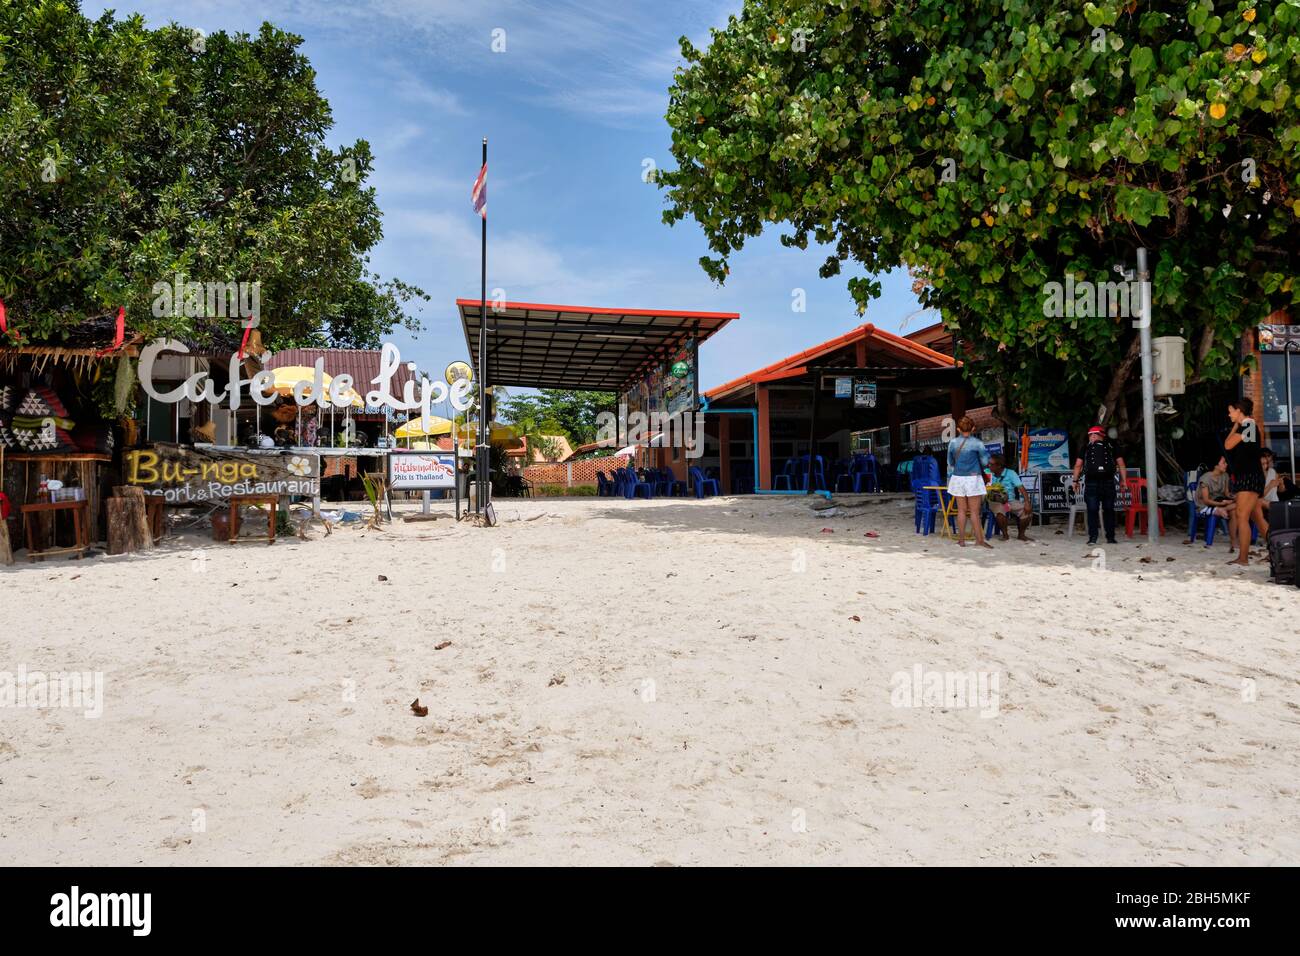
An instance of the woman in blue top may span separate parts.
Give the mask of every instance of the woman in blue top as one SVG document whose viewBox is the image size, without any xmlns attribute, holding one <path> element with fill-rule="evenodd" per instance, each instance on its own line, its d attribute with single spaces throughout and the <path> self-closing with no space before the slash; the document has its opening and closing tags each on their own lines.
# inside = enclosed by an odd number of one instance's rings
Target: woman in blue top
<svg viewBox="0 0 1300 956">
<path fill-rule="evenodd" d="M 973 435 L 974 421 L 968 416 L 963 416 L 957 424 L 959 435 L 950 441 L 947 453 L 949 477 L 947 491 L 957 501 L 957 534 L 959 546 L 965 547 L 965 525 L 969 519 L 977 545 L 991 549 L 991 545 L 984 539 L 980 516 L 981 502 L 985 494 L 984 469 L 989 464 L 989 453 L 981 440 Z"/>
</svg>

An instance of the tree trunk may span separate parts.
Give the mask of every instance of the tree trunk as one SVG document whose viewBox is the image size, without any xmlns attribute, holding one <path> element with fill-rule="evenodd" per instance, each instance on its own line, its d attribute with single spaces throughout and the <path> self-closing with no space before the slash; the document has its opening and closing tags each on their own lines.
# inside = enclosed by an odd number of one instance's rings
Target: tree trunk
<svg viewBox="0 0 1300 956">
<path fill-rule="evenodd" d="M 8 523 L 7 519 L 0 519 L 0 565 L 13 565 L 13 557 L 8 527 Z"/>
<path fill-rule="evenodd" d="M 1110 384 L 1103 399 L 1103 407 L 1105 411 L 1104 421 L 1109 422 L 1118 418 L 1117 428 L 1122 431 L 1127 428 L 1127 409 L 1121 407 L 1119 416 L 1114 415 L 1122 400 L 1134 366 L 1140 359 L 1140 338 L 1134 335 L 1124 356 L 1115 367 Z"/>
<path fill-rule="evenodd" d="M 150 549 L 154 544 L 149 528 L 145 498 L 142 489 L 120 486 L 114 489 L 117 496 L 107 500 L 107 510 L 108 554 L 113 555 Z"/>
</svg>

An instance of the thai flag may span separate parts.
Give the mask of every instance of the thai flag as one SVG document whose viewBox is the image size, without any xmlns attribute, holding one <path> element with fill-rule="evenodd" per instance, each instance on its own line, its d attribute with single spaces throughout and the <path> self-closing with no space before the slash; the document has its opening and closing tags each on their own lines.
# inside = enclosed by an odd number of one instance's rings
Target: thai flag
<svg viewBox="0 0 1300 956">
<path fill-rule="evenodd" d="M 471 196 L 474 210 L 479 213 L 482 218 L 486 219 L 487 191 L 486 185 L 487 167 L 486 162 L 482 167 L 473 185 Z"/>
</svg>

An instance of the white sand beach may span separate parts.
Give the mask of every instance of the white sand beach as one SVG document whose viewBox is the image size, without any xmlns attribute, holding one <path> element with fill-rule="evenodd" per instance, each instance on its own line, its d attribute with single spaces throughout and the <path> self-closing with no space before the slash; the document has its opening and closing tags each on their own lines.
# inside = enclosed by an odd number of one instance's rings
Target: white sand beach
<svg viewBox="0 0 1300 956">
<path fill-rule="evenodd" d="M 830 517 L 814 516 L 806 499 L 501 500 L 497 529 L 456 526 L 450 519 L 228 547 L 198 536 L 170 539 L 152 553 L 1 568 L 0 670 L 103 672 L 102 717 L 67 708 L 0 707 L 0 860 L 12 864 L 1164 864 L 1294 864 L 1300 857 L 1300 590 L 1266 584 L 1267 565 L 1229 569 L 1226 540 L 1207 551 L 1172 532 L 1153 557 L 1139 537 L 1106 549 L 1104 570 L 1079 535 L 1068 541 L 1051 527 L 984 552 L 912 533 L 910 502 L 890 496 Z M 989 692 L 974 706 L 895 706 L 916 671 L 977 673 Z M 417 718 L 408 706 L 417 696 L 430 712 Z"/>
</svg>

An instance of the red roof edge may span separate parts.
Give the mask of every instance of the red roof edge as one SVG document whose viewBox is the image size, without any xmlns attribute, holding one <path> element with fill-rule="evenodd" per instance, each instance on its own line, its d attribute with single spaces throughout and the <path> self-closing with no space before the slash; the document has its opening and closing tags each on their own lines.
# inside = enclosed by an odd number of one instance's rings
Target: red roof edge
<svg viewBox="0 0 1300 956">
<path fill-rule="evenodd" d="M 869 322 L 839 336 L 794 354 L 746 375 L 732 380 L 705 392 L 705 397 L 712 400 L 746 385 L 787 377 L 776 373 L 788 372 L 796 366 L 805 365 L 808 360 L 861 340 L 875 340 L 893 351 L 905 353 L 922 360 L 931 367 L 951 367 L 957 364 L 953 358 L 896 334 L 877 328 Z"/>
<path fill-rule="evenodd" d="M 725 319 L 731 321 L 739 320 L 739 313 L 726 312 L 669 310 L 637 309 L 518 302 L 507 301 L 500 308 L 610 315 L 636 315 L 650 317 L 657 316 L 687 318 L 702 318 Z M 456 298 L 456 305 L 466 307 L 481 306 L 481 298 Z"/>
</svg>

